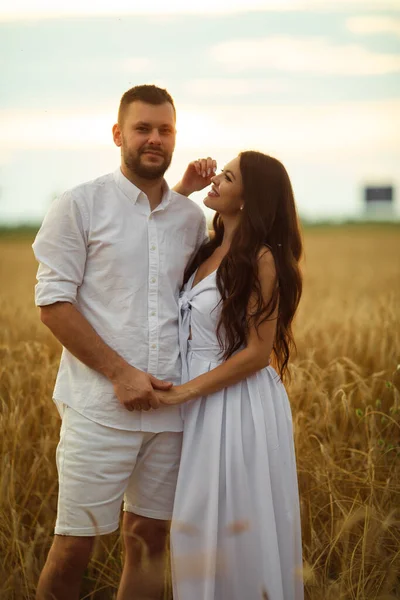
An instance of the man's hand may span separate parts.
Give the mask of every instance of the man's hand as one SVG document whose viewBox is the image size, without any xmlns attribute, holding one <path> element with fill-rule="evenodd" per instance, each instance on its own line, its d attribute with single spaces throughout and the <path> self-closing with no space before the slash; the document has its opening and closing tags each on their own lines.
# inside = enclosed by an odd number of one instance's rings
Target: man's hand
<svg viewBox="0 0 400 600">
<path fill-rule="evenodd" d="M 196 191 L 200 191 L 211 184 L 211 178 L 215 175 L 217 167 L 217 162 L 210 157 L 207 158 L 199 159 L 190 163 L 187 168 L 181 180 L 173 189 L 180 194 L 187 196 Z"/>
<path fill-rule="evenodd" d="M 164 382 L 149 374 L 128 365 L 117 375 L 113 381 L 113 385 L 115 393 L 120 403 L 129 411 L 157 409 L 161 404 L 154 390 L 167 391 L 172 387 L 172 382 Z"/>
</svg>

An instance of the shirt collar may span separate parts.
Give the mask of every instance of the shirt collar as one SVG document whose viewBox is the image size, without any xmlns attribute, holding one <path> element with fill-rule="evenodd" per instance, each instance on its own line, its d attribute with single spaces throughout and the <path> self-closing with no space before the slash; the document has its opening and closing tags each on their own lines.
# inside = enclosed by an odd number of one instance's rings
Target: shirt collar
<svg viewBox="0 0 400 600">
<path fill-rule="evenodd" d="M 129 200 L 136 204 L 140 194 L 146 194 L 135 185 L 131 181 L 126 178 L 119 167 L 114 171 L 114 179 L 117 185 Z M 163 196 L 160 204 L 157 208 L 159 209 L 164 208 L 171 202 L 172 193 L 167 183 L 164 178 L 162 186 L 163 188 Z"/>
<path fill-rule="evenodd" d="M 171 201 L 173 195 L 165 179 L 164 179 L 162 184 L 163 194 L 161 202 L 158 208 L 162 209 L 166 207 Z"/>
</svg>

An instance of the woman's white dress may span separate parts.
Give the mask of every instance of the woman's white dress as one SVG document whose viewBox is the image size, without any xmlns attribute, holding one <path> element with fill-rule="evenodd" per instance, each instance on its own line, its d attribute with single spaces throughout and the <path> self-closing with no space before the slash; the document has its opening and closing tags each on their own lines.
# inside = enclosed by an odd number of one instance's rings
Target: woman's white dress
<svg viewBox="0 0 400 600">
<path fill-rule="evenodd" d="M 303 600 L 300 512 L 291 412 L 285 389 L 273 367 L 267 367 L 237 384 L 208 396 L 193 400 L 181 406 L 184 423 L 183 445 L 171 531 L 171 548 L 174 600 Z M 180 297 L 180 340 L 183 368 L 183 381 L 190 380 L 212 369 L 222 362 L 216 331 L 220 310 L 218 305 L 220 298 L 216 285 L 216 271 L 192 287 L 195 273 L 187 283 Z"/>
</svg>

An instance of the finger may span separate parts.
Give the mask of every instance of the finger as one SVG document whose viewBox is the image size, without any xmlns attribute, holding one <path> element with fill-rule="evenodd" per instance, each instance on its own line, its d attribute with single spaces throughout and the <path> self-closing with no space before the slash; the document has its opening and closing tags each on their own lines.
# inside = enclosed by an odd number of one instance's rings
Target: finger
<svg viewBox="0 0 400 600">
<path fill-rule="evenodd" d="M 158 409 L 160 406 L 160 401 L 156 394 L 154 392 L 150 398 L 150 405 L 152 409 Z"/>
<path fill-rule="evenodd" d="M 212 171 L 215 175 L 217 171 L 217 164 L 216 160 L 212 160 Z"/>
<path fill-rule="evenodd" d="M 170 389 L 173 385 L 173 383 L 171 382 L 163 381 L 151 375 L 150 378 L 151 383 L 153 388 L 155 389 L 162 390 L 166 390 Z"/>
<path fill-rule="evenodd" d="M 207 168 L 208 170 L 207 163 L 208 158 L 206 158 L 202 160 L 202 176 L 205 178 L 207 178 Z"/>
<path fill-rule="evenodd" d="M 204 179 L 207 175 L 207 159 L 201 158 L 203 159 L 199 159 L 200 164 L 201 168 L 201 175 Z"/>
<path fill-rule="evenodd" d="M 153 389 L 162 391 L 166 391 L 172 388 L 173 387 L 173 383 L 169 382 L 155 382 L 153 385 L 152 383 Z"/>
<path fill-rule="evenodd" d="M 150 410 L 152 406 L 151 401 L 154 394 L 153 388 L 147 392 L 145 397 L 140 399 L 140 402 L 141 410 L 146 410 L 144 411 Z"/>
<path fill-rule="evenodd" d="M 161 398 L 160 399 L 160 405 L 168 406 L 173 405 L 173 402 L 166 397 L 165 396 Z"/>
<path fill-rule="evenodd" d="M 207 176 L 209 177 L 212 175 L 213 171 L 213 159 L 210 157 L 208 157 L 206 162 L 207 168 Z"/>
<path fill-rule="evenodd" d="M 196 170 L 197 174 L 201 176 L 201 165 L 200 160 L 197 160 L 193 163 Z"/>
</svg>

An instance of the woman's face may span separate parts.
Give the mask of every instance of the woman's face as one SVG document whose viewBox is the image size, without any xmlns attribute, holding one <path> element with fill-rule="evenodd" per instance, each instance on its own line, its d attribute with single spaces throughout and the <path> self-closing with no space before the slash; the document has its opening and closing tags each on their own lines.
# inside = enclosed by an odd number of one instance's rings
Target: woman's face
<svg viewBox="0 0 400 600">
<path fill-rule="evenodd" d="M 237 214 L 243 206 L 242 193 L 242 180 L 240 168 L 240 159 L 239 156 L 228 163 L 224 168 L 222 172 L 211 179 L 212 187 L 204 201 L 205 206 L 216 211 L 223 216 L 233 216 Z"/>
</svg>

